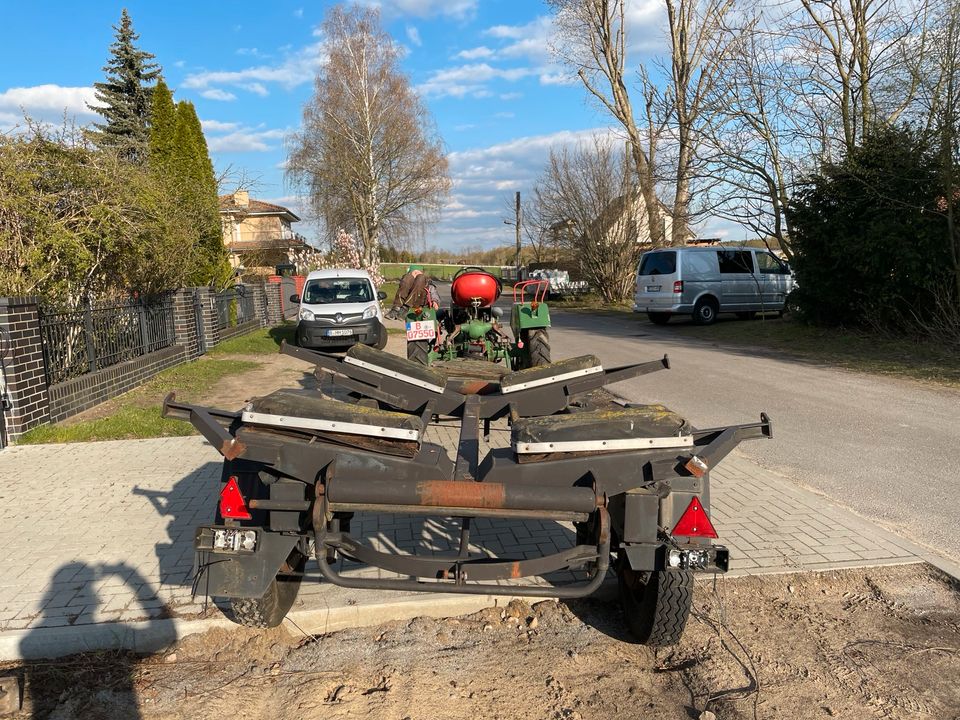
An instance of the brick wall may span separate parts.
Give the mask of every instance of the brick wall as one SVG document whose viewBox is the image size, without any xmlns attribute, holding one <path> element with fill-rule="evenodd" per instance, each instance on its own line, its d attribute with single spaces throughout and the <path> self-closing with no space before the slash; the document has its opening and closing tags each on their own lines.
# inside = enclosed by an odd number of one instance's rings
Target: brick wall
<svg viewBox="0 0 960 720">
<path fill-rule="evenodd" d="M 164 369 L 185 363 L 190 359 L 188 351 L 184 346 L 175 345 L 170 347 L 52 386 L 48 389 L 50 422 L 58 422 L 139 386 Z M 158 404 L 163 400 L 157 397 Z"/>
<path fill-rule="evenodd" d="M 31 297 L 0 297 L 0 328 L 10 334 L 10 350 L 3 360 L 6 377 L 6 402 L 9 407 L 4 413 L 5 435 L 0 435 L 0 448 L 13 442 L 28 429 L 50 422 L 57 422 L 137 387 L 162 370 L 193 360 L 223 340 L 282 321 L 278 284 L 247 286 L 253 292 L 255 319 L 221 331 L 218 327 L 215 296 L 210 288 L 185 288 L 174 293 L 174 346 L 48 387 L 40 328 L 39 299 Z"/>
<path fill-rule="evenodd" d="M 44 360 L 39 323 L 38 299 L 33 297 L 0 297 L 0 328 L 9 334 L 10 348 L 3 360 L 6 383 L 5 405 L 9 408 L 4 412 L 6 442 L 11 442 L 28 430 L 49 421 L 48 397 L 46 383 Z"/>
<path fill-rule="evenodd" d="M 263 286 L 266 297 L 267 323 L 270 325 L 278 325 L 284 321 L 283 312 L 283 308 L 281 300 L 281 295 L 283 288 L 282 283 L 278 282 L 266 282 Z"/>
<path fill-rule="evenodd" d="M 262 327 L 260 320 L 256 319 L 236 326 L 219 330 L 219 342 L 222 342 L 233 337 L 247 333 Z"/>
</svg>

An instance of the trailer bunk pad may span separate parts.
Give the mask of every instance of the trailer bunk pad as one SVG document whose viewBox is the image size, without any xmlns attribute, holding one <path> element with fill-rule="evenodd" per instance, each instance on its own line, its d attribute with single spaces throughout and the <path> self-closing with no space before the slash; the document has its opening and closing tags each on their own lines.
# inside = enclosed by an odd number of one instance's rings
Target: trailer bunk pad
<svg viewBox="0 0 960 720">
<path fill-rule="evenodd" d="M 321 397 L 315 391 L 299 390 L 279 390 L 265 396 L 255 399 L 242 411 L 241 419 L 245 425 L 261 426 L 272 430 L 311 434 L 335 440 L 351 437 L 377 438 L 377 445 L 370 448 L 391 454 L 409 454 L 415 451 L 422 438 L 424 427 L 420 417 L 397 412 L 393 412 Z"/>
<path fill-rule="evenodd" d="M 581 453 L 592 454 L 636 450 L 693 447 L 692 428 L 682 417 L 660 405 L 644 405 L 619 409 L 601 410 L 519 419 L 512 424 L 512 443 L 519 462 L 529 462 L 545 459 L 554 454 Z"/>
<path fill-rule="evenodd" d="M 517 371 L 505 375 L 500 382 L 501 393 L 505 395 L 514 392 L 566 381 L 574 380 L 597 373 L 603 373 L 603 368 L 598 358 L 592 355 L 586 355 Z"/>
<path fill-rule="evenodd" d="M 423 365 L 384 351 L 358 343 L 350 347 L 344 358 L 345 363 L 363 368 L 439 394 L 443 392 L 447 380 L 446 376 Z"/>
</svg>

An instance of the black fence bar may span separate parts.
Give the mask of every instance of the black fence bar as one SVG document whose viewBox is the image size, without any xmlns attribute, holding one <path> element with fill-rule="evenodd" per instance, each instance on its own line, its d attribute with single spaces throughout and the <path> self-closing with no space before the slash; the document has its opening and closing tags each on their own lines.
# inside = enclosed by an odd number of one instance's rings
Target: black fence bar
<svg viewBox="0 0 960 720">
<path fill-rule="evenodd" d="M 218 326 L 221 330 L 239 325 L 255 318 L 255 308 L 252 294 L 244 285 L 237 285 L 216 294 L 215 299 Z"/>
<path fill-rule="evenodd" d="M 48 385 L 54 385 L 173 345 L 175 340 L 173 298 L 168 295 L 160 297 L 122 301 L 97 302 L 73 309 L 40 307 L 40 326 Z"/>
</svg>

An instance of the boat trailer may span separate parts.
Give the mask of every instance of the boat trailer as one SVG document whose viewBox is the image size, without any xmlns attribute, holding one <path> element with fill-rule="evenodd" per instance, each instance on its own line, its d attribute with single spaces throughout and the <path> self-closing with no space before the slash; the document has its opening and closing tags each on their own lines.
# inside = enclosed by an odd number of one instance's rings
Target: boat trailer
<svg viewBox="0 0 960 720">
<path fill-rule="evenodd" d="M 283 345 L 281 352 L 314 364 L 318 376 L 332 381 L 351 401 L 336 400 L 315 390 L 281 390 L 254 400 L 237 413 L 179 403 L 172 393 L 164 402 L 164 417 L 189 420 L 225 458 L 215 522 L 196 529 L 197 578 L 208 595 L 230 599 L 236 621 L 261 627 L 279 624 L 294 601 L 308 558 L 316 557 L 322 579 L 350 588 L 564 598 L 588 596 L 605 581 L 613 554 L 628 623 L 640 641 L 659 646 L 676 642 L 688 615 L 693 571 L 725 572 L 731 562 L 709 519 L 709 472 L 741 441 L 772 436 L 771 420 L 762 413 L 759 422 L 700 430 L 663 406 L 596 401 L 596 391 L 610 384 L 670 368 L 669 358 L 609 369 L 589 355 L 505 374 L 497 382 L 411 361 L 358 344 L 341 357 Z M 459 550 L 444 556 L 378 551 L 349 531 L 354 513 L 392 513 L 459 518 Z M 497 558 L 469 551 L 473 518 L 534 519 L 574 523 L 577 544 L 567 550 L 534 558 Z M 455 459 L 441 446 L 423 440 L 428 426 L 442 415 L 460 420 Z M 512 443 L 480 456 L 481 436 L 489 435 L 491 422 L 506 418 Z M 381 568 L 396 577 L 356 577 L 337 569 L 343 559 Z M 516 581 L 562 570 L 579 571 L 583 579 L 560 585 Z"/>
</svg>

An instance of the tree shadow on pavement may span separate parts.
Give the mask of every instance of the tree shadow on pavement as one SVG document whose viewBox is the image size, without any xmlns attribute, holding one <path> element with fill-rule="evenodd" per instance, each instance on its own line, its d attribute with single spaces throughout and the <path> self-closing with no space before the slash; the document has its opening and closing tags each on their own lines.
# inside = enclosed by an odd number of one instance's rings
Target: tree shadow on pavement
<svg viewBox="0 0 960 720">
<path fill-rule="evenodd" d="M 123 563 L 93 565 L 83 562 L 71 562 L 61 567 L 54 573 L 42 602 L 43 613 L 20 642 L 19 651 L 23 661 L 20 672 L 24 698 L 24 718 L 81 718 L 95 720 L 136 719 L 141 717 L 134 674 L 139 659 L 137 652 L 153 651 L 177 640 L 172 622 L 163 618 L 167 609 L 156 606 L 156 591 L 136 569 Z M 122 622 L 109 622 L 109 616 L 99 615 L 108 599 L 102 598 L 95 585 L 114 578 L 122 580 L 126 596 L 132 591 L 137 598 L 128 607 L 140 604 L 143 616 L 155 615 L 145 624 L 132 625 Z"/>
<path fill-rule="evenodd" d="M 166 529 L 167 540 L 156 543 L 155 550 L 159 565 L 160 586 L 191 586 L 194 573 L 194 534 L 197 526 L 213 522 L 219 488 L 219 481 L 223 471 L 221 462 L 207 462 L 178 481 L 168 490 L 155 490 L 138 487 L 133 488 L 133 494 L 146 497 L 160 516 L 170 518 Z"/>
</svg>

